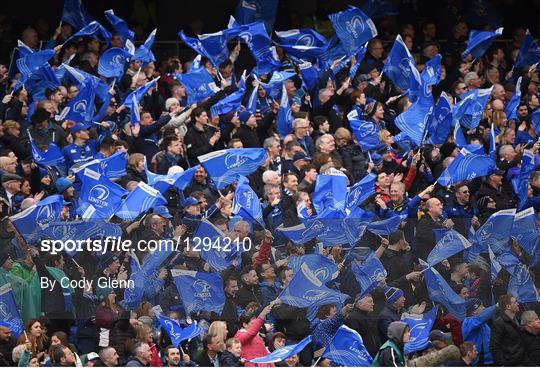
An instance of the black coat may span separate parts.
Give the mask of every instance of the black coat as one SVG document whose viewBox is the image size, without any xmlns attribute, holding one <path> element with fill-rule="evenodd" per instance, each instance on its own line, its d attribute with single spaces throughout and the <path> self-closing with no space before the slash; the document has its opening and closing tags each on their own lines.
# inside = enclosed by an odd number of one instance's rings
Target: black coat
<svg viewBox="0 0 540 368">
<path fill-rule="evenodd" d="M 219 358 L 220 366 L 223 367 L 236 367 L 243 366 L 243 363 L 240 362 L 240 358 L 235 356 L 230 352 L 226 350 L 226 351 L 223 352 Z"/>
<path fill-rule="evenodd" d="M 375 356 L 382 344 L 378 333 L 376 316 L 372 314 L 355 308 L 349 315 L 344 324 L 356 331 L 362 336 L 363 342 L 371 356 Z"/>
<path fill-rule="evenodd" d="M 249 303 L 255 301 L 262 305 L 263 301 L 263 297 L 258 285 L 254 286 L 244 285 L 238 290 L 237 295 L 237 302 L 242 308 L 246 308 Z"/>
<path fill-rule="evenodd" d="M 517 323 L 509 318 L 506 314 L 502 313 L 494 322 L 492 326 L 490 344 L 490 350 L 493 356 L 494 364 L 500 366 L 516 366 L 521 365 L 524 357 L 525 350 L 522 341 L 522 333 Z"/>
<path fill-rule="evenodd" d="M 126 171 L 126 175 L 123 176 L 120 181 L 119 184 L 125 188 L 126 188 L 128 183 L 131 181 L 139 182 L 141 181 L 145 183 L 147 183 L 147 179 L 146 174 L 145 172 L 141 172 L 143 173 L 137 171 L 131 167 L 127 167 Z"/>
<path fill-rule="evenodd" d="M 416 245 L 418 250 L 418 254 L 421 259 L 426 259 L 429 254 L 434 247 L 436 243 L 436 239 L 433 230 L 443 228 L 443 227 L 440 223 L 435 221 L 427 214 L 419 220 L 416 233 Z"/>
<path fill-rule="evenodd" d="M 524 350 L 525 350 L 524 359 L 522 363 L 525 366 L 538 366 L 540 363 L 540 334 L 534 335 L 524 330 L 520 333 L 522 334 L 522 339 Z"/>
<path fill-rule="evenodd" d="M 378 332 L 381 340 L 386 341 L 388 338 L 387 333 L 389 325 L 393 322 L 401 320 L 401 311 L 397 311 L 397 310 L 390 306 L 386 305 L 381 312 L 378 317 L 377 323 L 378 327 Z"/>
<path fill-rule="evenodd" d="M 357 144 L 352 143 L 347 146 L 342 148 L 339 148 L 338 151 L 342 158 L 343 163 L 343 167 L 350 173 L 354 180 L 354 182 L 357 182 L 367 175 L 368 161 L 366 157 Z"/>
</svg>

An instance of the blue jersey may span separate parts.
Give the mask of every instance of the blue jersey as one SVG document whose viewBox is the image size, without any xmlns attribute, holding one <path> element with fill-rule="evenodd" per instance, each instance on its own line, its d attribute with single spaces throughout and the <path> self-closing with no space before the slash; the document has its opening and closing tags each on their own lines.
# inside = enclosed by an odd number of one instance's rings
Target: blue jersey
<svg viewBox="0 0 540 368">
<path fill-rule="evenodd" d="M 71 168 L 74 164 L 78 164 L 86 162 L 92 160 L 99 150 L 100 140 L 89 140 L 85 146 L 79 146 L 73 143 L 67 146 L 62 149 L 62 153 L 65 157 L 67 168 Z"/>
</svg>

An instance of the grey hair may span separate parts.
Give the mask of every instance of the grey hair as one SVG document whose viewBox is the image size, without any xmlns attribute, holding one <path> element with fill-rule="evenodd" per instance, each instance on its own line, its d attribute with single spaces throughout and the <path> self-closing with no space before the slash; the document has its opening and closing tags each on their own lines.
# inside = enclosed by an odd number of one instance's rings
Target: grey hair
<svg viewBox="0 0 540 368">
<path fill-rule="evenodd" d="M 530 322 L 539 318 L 536 312 L 532 310 L 526 310 L 528 311 L 524 311 L 521 316 L 521 326 L 524 326 Z"/>
</svg>

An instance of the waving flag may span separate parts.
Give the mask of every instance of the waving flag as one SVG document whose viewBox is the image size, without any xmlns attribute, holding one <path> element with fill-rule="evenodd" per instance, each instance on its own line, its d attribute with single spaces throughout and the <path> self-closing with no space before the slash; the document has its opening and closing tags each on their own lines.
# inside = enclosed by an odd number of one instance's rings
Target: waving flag
<svg viewBox="0 0 540 368">
<path fill-rule="evenodd" d="M 61 21 L 69 24 L 76 30 L 82 29 L 87 25 L 95 20 L 85 9 L 82 4 L 82 0 L 64 0 L 64 5 L 61 17 Z"/>
<path fill-rule="evenodd" d="M 466 50 L 462 54 L 462 58 L 464 59 L 470 54 L 476 59 L 480 58 L 494 42 L 496 37 L 502 35 L 503 29 L 502 27 L 497 29 L 493 32 L 489 31 L 485 31 L 471 30 L 469 33 L 469 38 Z"/>
<path fill-rule="evenodd" d="M 536 222 L 536 216 L 533 206 L 515 214 L 513 224 L 511 230 L 511 235 L 515 240 L 525 251 L 532 258 L 531 261 L 530 267 L 534 267 L 538 259 L 534 259 L 536 253 L 540 251 L 540 236 Z"/>
<path fill-rule="evenodd" d="M 125 64 L 130 56 L 128 52 L 123 49 L 114 47 L 107 50 L 103 53 L 99 60 L 98 67 L 98 73 L 103 76 L 107 78 L 120 78 L 124 73 Z"/>
<path fill-rule="evenodd" d="M 39 202 L 23 211 L 16 214 L 10 217 L 11 222 L 17 230 L 19 234 L 23 237 L 28 244 L 32 244 L 39 239 L 39 234 L 40 230 L 46 227 L 51 222 L 59 220 L 64 203 L 63 196 L 59 195 L 52 195 L 45 198 Z"/>
<path fill-rule="evenodd" d="M 224 98 L 220 100 L 215 104 L 211 106 L 210 110 L 212 116 L 218 116 L 216 115 L 226 114 L 232 111 L 239 111 L 241 106 L 242 101 L 246 91 L 245 82 L 242 80 L 238 89 Z"/>
<path fill-rule="evenodd" d="M 184 305 L 187 315 L 199 311 L 214 312 L 221 314 L 225 301 L 225 297 L 223 287 L 223 282 L 220 276 L 215 273 L 197 272 L 193 271 L 177 270 L 173 269 L 171 272 L 174 281 Z"/>
<path fill-rule="evenodd" d="M 252 363 L 266 364 L 280 362 L 296 354 L 298 354 L 310 343 L 312 339 L 311 334 L 296 344 L 284 346 L 275 350 L 270 354 L 263 357 L 252 359 L 248 361 Z"/>
<path fill-rule="evenodd" d="M 237 184 L 233 200 L 232 211 L 235 214 L 252 223 L 255 222 L 264 228 L 265 226 L 263 218 L 261 204 L 257 195 L 249 185 L 249 181 L 245 176 L 241 176 Z"/>
<path fill-rule="evenodd" d="M 281 293 L 279 298 L 283 303 L 301 308 L 308 307 L 321 301 L 331 296 L 337 296 L 342 302 L 349 298 L 348 296 L 340 293 L 328 288 L 324 284 L 313 272 L 305 262 L 300 267 L 300 269 Z"/>
<path fill-rule="evenodd" d="M 13 336 L 17 338 L 23 333 L 24 329 L 24 324 L 20 316 L 10 283 L 6 283 L 0 287 L 0 325 L 9 328 L 12 332 Z"/>
<path fill-rule="evenodd" d="M 350 55 L 356 54 L 365 43 L 377 36 L 377 31 L 375 26 L 371 19 L 359 9 L 353 6 L 349 6 L 346 10 L 328 15 L 337 36 L 340 40 L 345 51 Z"/>
<path fill-rule="evenodd" d="M 35 142 L 29 134 L 29 140 L 31 147 L 32 157 L 35 162 L 39 165 L 46 166 L 65 166 L 65 159 L 59 147 L 53 142 L 49 143 L 48 148 L 45 152 L 38 148 Z"/>
<path fill-rule="evenodd" d="M 42 100 L 46 99 L 45 95 L 45 91 L 47 88 L 51 89 L 55 89 L 60 86 L 60 82 L 56 75 L 55 71 L 51 67 L 49 63 L 46 63 L 38 69 L 33 72 L 28 76 L 23 76 L 18 80 L 14 90 L 16 90 L 24 84 L 27 91 L 31 94 L 34 101 Z"/>
<path fill-rule="evenodd" d="M 143 182 L 140 182 L 135 189 L 129 193 L 121 207 L 116 211 L 115 215 L 120 218 L 127 221 L 133 221 L 138 215 L 158 206 L 167 204 L 167 200 L 163 197 L 159 191 L 151 187 L 147 184 Z"/>
<path fill-rule="evenodd" d="M 279 32 L 275 30 L 275 33 L 282 42 L 288 45 L 303 46 L 323 46 L 327 44 L 327 39 L 319 33 L 313 29 L 309 28 L 302 28 L 300 29 L 294 29 L 286 31 Z"/>
<path fill-rule="evenodd" d="M 322 56 L 328 51 L 328 45 L 320 46 L 316 46 L 294 45 L 280 44 L 276 43 L 276 45 L 285 51 L 287 55 L 294 57 L 301 60 L 308 60 L 315 59 Z"/>
<path fill-rule="evenodd" d="M 351 209 L 350 212 L 343 220 L 343 229 L 347 238 L 349 244 L 354 247 L 357 242 L 361 239 L 364 234 L 367 227 L 372 220 L 374 215 L 373 212 L 365 211 L 358 207 Z"/>
<path fill-rule="evenodd" d="M 195 172 L 201 165 L 197 165 L 188 169 L 181 173 L 176 173 L 172 175 L 162 175 L 153 173 L 148 170 L 145 160 L 145 170 L 148 180 L 148 184 L 153 187 L 159 190 L 162 194 L 166 192 L 170 186 L 175 186 L 178 190 L 183 191 L 191 182 L 193 178 Z"/>
<path fill-rule="evenodd" d="M 428 268 L 424 270 L 424 279 L 428 290 L 429 296 L 432 301 L 440 303 L 447 308 L 449 312 L 453 314 L 457 319 L 462 320 L 466 317 L 466 310 L 468 302 L 455 293 L 438 271 L 428 266 Z"/>
<path fill-rule="evenodd" d="M 150 89 L 156 86 L 157 80 L 161 77 L 158 77 L 149 82 L 133 91 L 126 96 L 123 103 L 126 107 L 130 109 L 131 113 L 131 118 L 130 120 L 132 125 L 140 121 L 139 108 L 139 102 L 143 97 L 143 96 L 147 94 Z"/>
<path fill-rule="evenodd" d="M 28 77 L 32 73 L 36 71 L 48 62 L 55 54 L 55 50 L 46 49 L 48 50 L 39 51 L 29 54 L 17 60 L 16 63 L 19 70 L 22 75 Z"/>
<path fill-rule="evenodd" d="M 204 47 L 199 39 L 193 38 L 186 36 L 182 29 L 178 34 L 179 38 L 188 46 L 193 49 L 196 53 L 201 55 L 205 57 L 217 68 L 219 65 L 208 52 Z"/>
<path fill-rule="evenodd" d="M 278 5 L 278 1 L 272 0 L 239 0 L 235 13 L 235 17 L 240 24 L 248 24 L 259 20 L 263 21 L 268 30 L 273 30 Z"/>
<path fill-rule="evenodd" d="M 351 264 L 351 269 L 360 286 L 363 295 L 371 292 L 380 282 L 386 278 L 387 272 L 379 258 L 376 256 L 375 252 L 371 252 L 367 258 L 359 266 L 358 261 L 353 261 Z"/>
<path fill-rule="evenodd" d="M 288 97 L 286 91 L 285 83 L 283 83 L 279 110 L 276 119 L 276 130 L 282 140 L 288 134 L 292 132 L 293 128 L 293 122 L 294 120 Z"/>
<path fill-rule="evenodd" d="M 274 60 L 270 46 L 271 40 L 265 27 L 264 23 L 260 22 L 251 23 L 246 25 L 238 25 L 233 17 L 229 23 L 227 33 L 230 38 L 236 37 L 242 40 L 246 44 L 255 60 L 258 62 L 272 62 Z"/>
<path fill-rule="evenodd" d="M 104 12 L 105 16 L 110 23 L 121 38 L 124 43 L 124 45 L 128 39 L 133 43 L 135 38 L 135 33 L 131 30 L 130 30 L 128 25 L 126 21 L 119 17 L 115 15 L 113 10 L 111 9 Z"/>
<path fill-rule="evenodd" d="M 342 325 L 335 334 L 330 345 L 325 350 L 322 355 L 322 357 L 330 359 L 334 363 L 343 366 L 357 366 L 355 367 L 371 366 L 373 360 L 369 353 L 364 345 L 362 338 L 358 332 L 344 325 Z"/>
<path fill-rule="evenodd" d="M 443 144 L 449 136 L 452 125 L 452 107 L 449 96 L 443 91 L 437 104 L 430 115 L 426 124 L 428 135 L 427 143 L 432 144 Z"/>
<path fill-rule="evenodd" d="M 375 234 L 382 235 L 389 235 L 395 232 L 399 227 L 404 219 L 401 215 L 393 215 L 391 217 L 370 223 L 367 228 L 367 230 Z"/>
<path fill-rule="evenodd" d="M 416 69 L 416 65 L 412 56 L 400 35 L 398 35 L 392 47 L 382 71 L 394 84 L 403 90 L 409 89 L 409 81 L 412 69 Z"/>
<path fill-rule="evenodd" d="M 154 29 L 150 34 L 146 40 L 143 45 L 139 46 L 139 47 L 135 52 L 131 60 L 140 60 L 143 65 L 156 61 L 155 57 L 151 50 L 156 36 L 157 29 Z"/>
<path fill-rule="evenodd" d="M 514 64 L 514 68 L 520 68 L 526 66 L 535 64 L 540 62 L 540 47 L 534 40 L 528 29 L 527 30 L 525 36 L 520 46 L 519 52 L 517 56 L 516 60 Z"/>
<path fill-rule="evenodd" d="M 474 243 L 480 244 L 484 250 L 484 253 L 487 253 L 487 248 L 491 248 L 496 256 L 502 253 L 507 246 L 510 236 L 516 210 L 512 209 L 498 211 L 490 216 L 486 222 L 474 233 Z"/>
<path fill-rule="evenodd" d="M 429 334 L 437 317 L 438 307 L 434 307 L 428 312 L 420 315 L 410 314 L 403 314 L 400 321 L 407 323 L 409 327 L 410 336 L 409 340 L 405 345 L 405 354 L 410 354 L 414 352 L 423 350 L 429 345 Z"/>
<path fill-rule="evenodd" d="M 377 147 L 380 143 L 379 138 L 379 130 L 378 126 L 374 123 L 369 121 L 360 120 L 358 116 L 358 112 L 353 109 L 347 116 L 353 133 L 357 141 L 361 148 L 365 152 L 371 150 Z"/>
<path fill-rule="evenodd" d="M 364 13 L 373 19 L 377 19 L 389 16 L 394 16 L 398 15 L 399 11 L 393 4 L 388 1 L 384 0 L 367 0 L 361 8 Z"/>
<path fill-rule="evenodd" d="M 534 153 L 530 150 L 524 150 L 519 173 L 517 178 L 515 178 L 511 181 L 514 187 L 514 190 L 518 198 L 518 209 L 521 210 L 526 206 L 528 197 L 529 178 L 535 168 L 535 160 Z"/>
<path fill-rule="evenodd" d="M 510 279 L 508 284 L 507 293 L 514 296 L 519 303 L 532 303 L 540 301 L 536 286 L 528 268 L 524 265 L 521 262 L 519 266 L 514 268 Z"/>
<path fill-rule="evenodd" d="M 103 175 L 87 168 L 85 168 L 79 177 L 82 183 L 82 186 L 79 197 L 80 201 L 78 211 L 79 215 L 84 219 L 109 219 L 116 211 L 121 204 L 122 198 L 127 192 L 121 187 L 111 181 Z"/>
<path fill-rule="evenodd" d="M 195 232 L 192 238 L 195 239 L 201 239 L 201 244 L 204 239 L 210 239 L 212 244 L 218 244 L 222 247 L 201 247 L 200 255 L 203 260 L 207 262 L 214 272 L 221 272 L 226 269 L 237 254 L 236 249 L 232 247 L 231 251 L 224 251 L 226 245 L 229 241 L 227 235 L 225 234 L 214 225 L 205 219 L 202 219 L 199 223 Z"/>
<path fill-rule="evenodd" d="M 318 254 L 306 254 L 308 255 L 290 257 L 289 260 L 288 267 L 292 269 L 294 273 L 300 270 L 302 264 L 306 263 L 308 267 L 313 273 L 321 282 L 326 283 L 334 279 L 339 275 L 339 271 L 337 265 L 328 258 L 322 255 Z"/>
<path fill-rule="evenodd" d="M 200 41 L 207 53 L 211 55 L 213 59 L 218 65 L 224 62 L 228 57 L 228 48 L 227 46 L 228 36 L 227 32 L 220 31 L 213 33 L 209 34 L 205 34 L 197 35 Z"/>
<path fill-rule="evenodd" d="M 451 229 L 452 230 L 447 231 L 441 239 L 437 241 L 437 243 L 433 249 L 428 256 L 427 261 L 430 267 L 432 267 L 442 261 L 449 258 L 458 253 L 464 250 L 469 248 L 471 244 L 466 238 L 456 231 Z"/>
<path fill-rule="evenodd" d="M 312 201 L 315 209 L 320 215 L 325 209 L 331 208 L 339 210 L 344 210 L 345 206 L 347 180 L 346 176 L 336 175 L 329 175 L 319 174 L 316 179 L 315 188 Z"/>
<path fill-rule="evenodd" d="M 108 45 L 111 35 L 100 23 L 96 21 L 92 21 L 92 22 L 85 26 L 77 32 L 71 36 L 65 41 L 64 41 L 63 45 L 67 45 L 71 41 L 75 40 L 80 37 L 96 37 L 100 36 Z"/>
<path fill-rule="evenodd" d="M 81 70 L 70 66 L 66 64 L 62 64 L 57 70 L 65 70 L 68 76 L 80 89 L 85 80 L 91 80 L 93 87 L 95 91 L 95 95 L 102 104 L 101 108 L 97 115 L 92 119 L 95 121 L 101 121 L 101 116 L 105 116 L 104 115 L 111 99 L 111 95 L 109 93 L 109 86 L 104 82 L 97 77 L 91 74 L 85 72 Z"/>
<path fill-rule="evenodd" d="M 77 166 L 78 167 L 73 166 L 71 169 L 75 174 L 87 168 L 97 172 L 104 175 L 109 179 L 114 180 L 126 175 L 126 167 L 128 163 L 128 154 L 120 151 L 108 157 L 100 159 L 99 158 L 89 161 Z"/>
<path fill-rule="evenodd" d="M 490 157 L 483 155 L 473 154 L 463 148 L 458 155 L 445 170 L 437 180 L 440 185 L 445 186 L 464 180 L 470 180 L 475 178 L 489 175 L 497 169 L 496 164 Z"/>
<path fill-rule="evenodd" d="M 172 343 L 177 348 L 181 342 L 195 337 L 199 335 L 203 332 L 202 328 L 198 326 L 196 320 L 194 322 L 184 329 L 174 320 L 159 314 L 158 319 L 159 323 L 166 332 L 170 338 Z"/>
<path fill-rule="evenodd" d="M 364 177 L 350 188 L 346 196 L 345 207 L 350 210 L 360 205 L 368 198 L 375 193 L 375 183 L 377 179 L 377 175 L 370 173 Z"/>
<path fill-rule="evenodd" d="M 367 51 L 367 47 L 362 47 L 356 55 L 356 60 L 354 64 L 350 68 L 349 73 L 349 77 L 351 81 L 355 78 L 357 71 L 360 66 L 363 59 Z"/>
<path fill-rule="evenodd" d="M 507 117 L 508 120 L 517 120 L 517 109 L 521 99 L 521 85 L 522 77 L 519 77 L 518 81 L 516 82 L 515 91 L 511 99 L 507 104 L 505 108 L 505 113 Z"/>
<path fill-rule="evenodd" d="M 277 99 L 280 95 L 283 96 L 282 92 L 283 90 L 283 83 L 287 80 L 291 79 L 296 75 L 294 72 L 280 71 L 274 71 L 269 81 L 265 83 L 260 82 L 260 86 L 264 89 L 271 98 Z"/>
<path fill-rule="evenodd" d="M 62 111 L 60 115 L 62 119 L 74 121 L 76 123 L 91 123 L 95 110 L 95 105 L 94 101 L 95 97 L 95 92 L 91 80 L 88 79 L 83 82 L 82 87 L 79 92 L 67 105 Z"/>
<path fill-rule="evenodd" d="M 219 89 L 210 75 L 204 68 L 199 72 L 192 72 L 184 74 L 176 74 L 177 78 L 182 84 L 186 89 L 188 96 L 188 104 L 192 104 L 200 101 L 206 98 L 214 95 Z"/>
<path fill-rule="evenodd" d="M 237 180 L 239 175 L 248 176 L 260 167 L 266 161 L 268 156 L 266 150 L 262 148 L 242 148 L 238 149 L 229 149 L 212 152 L 198 157 L 200 162 L 207 172 L 218 190 L 232 183 Z"/>
<path fill-rule="evenodd" d="M 477 127 L 481 119 L 482 114 L 491 94 L 493 87 L 486 89 L 480 89 L 467 92 L 461 95 L 462 100 L 455 105 L 453 112 L 453 117 L 454 121 L 459 121 L 461 125 L 468 129 L 473 129 Z"/>
</svg>

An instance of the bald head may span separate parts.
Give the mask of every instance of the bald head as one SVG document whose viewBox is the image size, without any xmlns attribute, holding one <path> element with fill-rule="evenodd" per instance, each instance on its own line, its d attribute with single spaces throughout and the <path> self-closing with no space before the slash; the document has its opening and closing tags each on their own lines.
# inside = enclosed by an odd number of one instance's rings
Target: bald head
<svg viewBox="0 0 540 368">
<path fill-rule="evenodd" d="M 13 174 L 16 174 L 16 169 L 17 159 L 13 157 L 7 157 L 4 156 L 0 157 L 0 169 L 5 172 Z"/>
<path fill-rule="evenodd" d="M 430 216 L 435 219 L 435 218 L 439 218 L 442 214 L 443 207 L 441 201 L 437 198 L 430 198 L 426 203 L 426 207 Z"/>
</svg>

